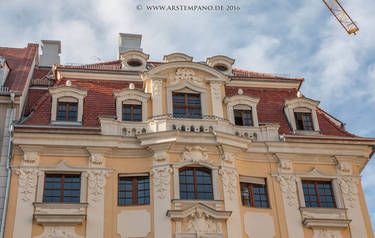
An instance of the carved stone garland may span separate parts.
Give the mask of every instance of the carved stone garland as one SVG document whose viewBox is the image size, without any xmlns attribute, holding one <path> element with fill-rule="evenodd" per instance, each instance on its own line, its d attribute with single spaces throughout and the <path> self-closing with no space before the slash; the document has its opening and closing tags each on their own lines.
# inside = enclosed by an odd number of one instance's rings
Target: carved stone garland
<svg viewBox="0 0 375 238">
<path fill-rule="evenodd" d="M 44 226 L 44 231 L 42 235 L 35 237 L 38 238 L 83 238 L 83 237 L 76 234 L 75 233 L 74 226 Z"/>
<path fill-rule="evenodd" d="M 229 198 L 232 200 L 234 196 L 236 189 L 236 183 L 237 185 L 236 179 L 237 175 L 235 170 L 233 169 L 223 168 L 220 171 L 221 176 L 222 174 L 222 181 L 224 188 L 225 191 L 229 194 Z"/>
<path fill-rule="evenodd" d="M 340 232 L 336 230 L 319 229 L 314 229 L 314 231 L 313 238 L 341 238 Z"/>
<path fill-rule="evenodd" d="M 169 167 L 156 168 L 158 167 L 152 169 L 151 174 L 153 178 L 154 187 L 156 188 L 156 191 L 160 199 L 164 199 L 166 197 L 168 190 L 169 185 L 170 187 L 170 177 L 169 175 L 172 171 L 173 170 Z"/>
<path fill-rule="evenodd" d="M 202 210 L 197 208 L 188 218 L 185 224 L 185 228 L 187 232 L 197 234 L 197 238 L 206 237 L 205 234 L 208 233 L 222 233 L 222 229 L 221 224 L 220 222 L 215 222 L 207 213 Z"/>
<path fill-rule="evenodd" d="M 351 177 L 339 177 L 337 181 L 340 186 L 346 205 L 352 208 L 354 208 L 357 204 L 357 188 L 356 186 L 359 180 L 359 179 Z"/>
<path fill-rule="evenodd" d="M 106 176 L 108 175 L 108 171 L 100 170 L 91 170 L 87 172 L 88 180 L 89 201 L 96 202 L 104 198 L 104 189 L 106 182 Z"/>
<path fill-rule="evenodd" d="M 275 178 L 280 182 L 281 190 L 284 194 L 287 200 L 289 206 L 293 206 L 297 204 L 297 195 L 296 177 L 292 175 L 279 175 Z"/>
<path fill-rule="evenodd" d="M 201 84 L 203 80 L 200 78 L 195 76 L 195 72 L 192 70 L 185 68 L 180 68 L 176 70 L 176 74 L 169 77 L 169 81 L 172 83 L 174 83 L 184 80 L 194 81 L 193 82 Z"/>
<path fill-rule="evenodd" d="M 18 181 L 19 189 L 22 200 L 26 202 L 31 200 L 32 198 L 33 200 L 32 196 L 35 192 L 36 187 L 38 178 L 39 170 L 35 168 L 20 168 L 15 170 L 15 172 L 18 176 Z"/>
</svg>

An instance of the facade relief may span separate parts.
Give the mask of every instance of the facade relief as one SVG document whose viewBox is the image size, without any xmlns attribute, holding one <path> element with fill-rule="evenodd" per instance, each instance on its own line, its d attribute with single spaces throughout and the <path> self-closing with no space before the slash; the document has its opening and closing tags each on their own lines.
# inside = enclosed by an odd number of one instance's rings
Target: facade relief
<svg viewBox="0 0 375 238">
<path fill-rule="evenodd" d="M 346 208 L 347 207 L 354 208 L 358 205 L 357 198 L 358 196 L 357 185 L 359 181 L 359 179 L 358 178 L 350 177 L 340 177 L 337 179 L 339 186 L 340 184 L 341 192 L 342 192 Z"/>
<path fill-rule="evenodd" d="M 230 199 L 232 200 L 233 199 L 235 194 L 236 194 L 237 184 L 237 173 L 235 169 L 233 168 L 223 168 L 218 172 L 220 173 L 222 177 L 222 181 L 224 189 L 224 191 L 228 194 Z"/>
<path fill-rule="evenodd" d="M 186 151 L 182 154 L 182 161 L 187 162 L 197 163 L 205 161 L 207 161 L 208 156 L 205 149 L 199 146 L 195 146 L 191 147 L 185 147 Z"/>
<path fill-rule="evenodd" d="M 86 172 L 86 174 L 88 178 L 88 200 L 90 204 L 94 204 L 98 201 L 102 200 L 104 196 L 104 188 L 106 184 L 106 178 L 109 174 L 109 172 L 108 171 L 100 170 L 91 170 Z"/>
<path fill-rule="evenodd" d="M 203 79 L 197 76 L 196 77 L 195 71 L 187 68 L 179 68 L 175 71 L 177 72 L 173 75 L 172 73 L 169 77 L 169 83 L 174 84 L 184 80 L 191 81 L 194 83 L 199 84 L 201 87 L 203 83 Z"/>
<path fill-rule="evenodd" d="M 15 169 L 15 172 L 18 176 L 19 194 L 24 202 L 28 202 L 34 200 L 33 196 L 35 195 L 36 186 L 38 180 L 39 170 L 35 168 L 26 168 L 22 167 L 24 168 L 19 168 Z"/>
<path fill-rule="evenodd" d="M 159 195 L 157 195 L 160 199 L 164 199 L 166 197 L 169 190 L 170 182 L 170 176 L 169 176 L 172 171 L 172 169 L 168 166 L 165 166 L 161 167 L 154 167 L 151 172 L 151 176 L 153 177 L 154 189 L 156 190 L 155 192 Z"/>
<path fill-rule="evenodd" d="M 44 226 L 44 231 L 42 235 L 34 237 L 37 238 L 83 238 L 83 236 L 80 236 L 75 233 L 75 229 L 74 226 Z"/>
<path fill-rule="evenodd" d="M 284 195 L 284 197 L 287 201 L 287 203 L 289 206 L 293 206 L 297 205 L 297 192 L 296 177 L 293 175 L 279 175 L 275 178 L 279 181 L 281 189 Z"/>
</svg>

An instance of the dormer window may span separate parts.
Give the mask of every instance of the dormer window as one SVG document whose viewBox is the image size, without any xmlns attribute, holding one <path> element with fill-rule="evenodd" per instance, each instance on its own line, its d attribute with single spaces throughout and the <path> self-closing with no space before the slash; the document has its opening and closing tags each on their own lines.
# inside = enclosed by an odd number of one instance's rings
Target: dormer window
<svg viewBox="0 0 375 238">
<path fill-rule="evenodd" d="M 200 94 L 184 93 L 180 93 L 176 92 L 174 93 L 173 94 L 173 117 L 180 118 L 201 118 L 202 114 L 201 113 L 201 105 Z"/>
<path fill-rule="evenodd" d="M 308 130 L 312 131 L 313 130 L 313 126 L 312 117 L 311 113 L 295 112 L 294 113 L 294 114 L 296 122 L 296 126 L 297 130 Z"/>
<path fill-rule="evenodd" d="M 116 97 L 116 102 L 117 120 L 124 121 L 143 122 L 147 120 L 147 101 L 150 97 L 150 95 L 140 90 L 134 88 L 133 86 L 128 89 L 122 89 L 124 90 L 114 92 L 114 96 Z"/>
<path fill-rule="evenodd" d="M 140 103 L 139 105 L 135 104 L 123 104 L 122 113 L 122 120 L 125 121 L 142 121 L 142 106 Z"/>
<path fill-rule="evenodd" d="M 285 114 L 294 133 L 319 133 L 319 124 L 316 111 L 316 107 L 319 105 L 319 101 L 315 101 L 307 98 L 301 97 L 296 97 L 298 98 L 290 99 L 285 101 L 285 106 L 284 110 Z"/>
<path fill-rule="evenodd" d="M 84 99 L 87 95 L 87 90 L 76 87 L 69 84 L 71 86 L 61 86 L 49 89 L 52 98 L 51 117 L 51 124 L 81 124 L 83 117 L 83 111 Z"/>
<path fill-rule="evenodd" d="M 249 96 L 243 95 L 236 95 L 231 97 L 226 97 L 224 101 L 227 105 L 228 120 L 232 123 L 237 126 L 250 126 L 257 127 L 259 126 L 257 112 L 256 108 L 260 98 L 254 98 Z"/>
<path fill-rule="evenodd" d="M 251 108 L 245 105 L 236 105 L 234 108 L 234 119 L 235 125 L 242 126 L 252 126 L 254 125 L 253 121 L 252 112 Z"/>
<path fill-rule="evenodd" d="M 57 108 L 57 112 L 56 121 L 77 121 L 78 103 L 76 102 L 59 102 Z"/>
</svg>

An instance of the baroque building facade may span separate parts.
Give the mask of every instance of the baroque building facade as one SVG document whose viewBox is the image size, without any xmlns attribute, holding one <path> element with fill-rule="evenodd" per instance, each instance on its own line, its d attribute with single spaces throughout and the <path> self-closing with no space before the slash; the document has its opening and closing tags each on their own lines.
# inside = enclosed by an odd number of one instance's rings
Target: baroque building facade
<svg viewBox="0 0 375 238">
<path fill-rule="evenodd" d="M 375 140 L 356 136 L 346 131 L 343 123 L 318 107 L 320 102 L 304 97 L 299 90 L 304 80 L 233 69 L 234 59 L 222 55 L 210 57 L 204 62 L 194 62 L 192 57 L 181 53 L 173 53 L 165 56 L 163 62 L 152 62 L 140 47 L 141 35 L 119 34 L 119 60 L 109 62 L 76 66 L 53 64 L 52 70 L 33 78 L 28 89 L 28 97 L 20 119 L 13 124 L 12 138 L 11 175 L 5 227 L 5 237 L 26 238 L 68 237 L 109 238 L 237 238 L 300 237 L 323 238 L 374 237 L 361 184 L 361 173 L 374 152 Z"/>
</svg>

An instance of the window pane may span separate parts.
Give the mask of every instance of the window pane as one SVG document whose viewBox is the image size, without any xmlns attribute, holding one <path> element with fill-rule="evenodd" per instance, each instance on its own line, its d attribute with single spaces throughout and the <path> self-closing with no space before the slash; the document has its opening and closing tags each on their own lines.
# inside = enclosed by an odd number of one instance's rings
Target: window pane
<svg viewBox="0 0 375 238">
<path fill-rule="evenodd" d="M 328 208 L 331 207 L 336 207 L 333 195 L 331 182 L 321 181 L 304 181 L 303 184 L 303 190 L 305 199 L 306 207 L 324 207 Z"/>
<path fill-rule="evenodd" d="M 180 199 L 190 199 L 209 200 L 213 200 L 213 193 L 211 173 L 210 170 L 203 168 L 184 168 L 179 171 L 180 194 Z"/>
<path fill-rule="evenodd" d="M 142 205 L 149 204 L 150 200 L 149 198 L 150 194 L 149 189 L 149 177 L 142 176 L 140 177 L 119 177 L 118 182 L 118 204 L 119 206 L 126 205 Z"/>
<path fill-rule="evenodd" d="M 80 202 L 80 174 L 74 175 L 48 174 L 46 176 L 45 175 L 45 180 L 44 193 L 43 202 L 63 202 L 76 203 Z"/>
<path fill-rule="evenodd" d="M 177 118 L 201 118 L 201 108 L 200 95 L 198 94 L 177 93 L 173 93 L 173 116 Z"/>
</svg>

